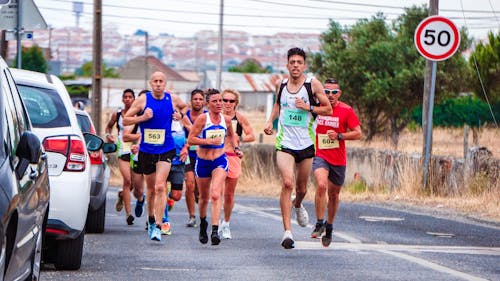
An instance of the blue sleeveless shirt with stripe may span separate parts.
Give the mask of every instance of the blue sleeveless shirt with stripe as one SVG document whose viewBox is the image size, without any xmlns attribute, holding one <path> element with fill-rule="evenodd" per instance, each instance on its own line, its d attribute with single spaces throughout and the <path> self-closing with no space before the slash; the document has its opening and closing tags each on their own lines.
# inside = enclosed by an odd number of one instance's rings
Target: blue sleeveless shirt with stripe
<svg viewBox="0 0 500 281">
<path fill-rule="evenodd" d="M 174 111 L 171 95 L 167 92 L 164 93 L 164 98 L 160 100 L 154 98 L 151 92 L 146 92 L 146 103 L 144 109 L 149 108 L 153 110 L 153 118 L 140 123 L 141 136 L 140 151 L 151 154 L 161 154 L 169 151 L 175 149 L 175 144 L 171 133 L 172 115 Z"/>
</svg>

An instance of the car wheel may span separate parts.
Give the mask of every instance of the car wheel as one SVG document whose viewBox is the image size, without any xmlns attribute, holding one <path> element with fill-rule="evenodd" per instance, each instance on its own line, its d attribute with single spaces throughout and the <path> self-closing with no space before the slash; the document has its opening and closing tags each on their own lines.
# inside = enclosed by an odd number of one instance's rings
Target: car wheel
<svg viewBox="0 0 500 281">
<path fill-rule="evenodd" d="M 89 211 L 87 215 L 86 225 L 87 233 L 103 233 L 105 228 L 105 223 L 106 203 L 106 199 L 105 199 L 102 205 L 97 210 L 93 211 Z"/>
<path fill-rule="evenodd" d="M 83 230 L 77 238 L 73 239 L 69 239 L 58 241 L 57 250 L 57 256 L 54 263 L 56 269 L 69 270 L 77 270 L 81 267 L 82 255 L 83 251 L 84 239 L 85 230 Z"/>
</svg>

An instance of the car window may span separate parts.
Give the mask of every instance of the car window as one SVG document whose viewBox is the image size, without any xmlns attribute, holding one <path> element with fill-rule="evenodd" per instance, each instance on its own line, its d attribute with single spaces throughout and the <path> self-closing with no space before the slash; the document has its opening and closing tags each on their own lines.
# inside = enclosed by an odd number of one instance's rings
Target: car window
<svg viewBox="0 0 500 281">
<path fill-rule="evenodd" d="M 5 104 L 6 109 L 5 114 L 7 124 L 7 128 L 8 132 L 5 134 L 7 141 L 8 149 L 10 150 L 9 155 L 15 155 L 15 149 L 16 145 L 19 141 L 21 132 L 17 130 L 19 127 L 17 121 L 16 112 L 15 108 L 14 103 L 10 94 L 10 89 L 6 83 L 1 83 L 2 91 L 2 100 Z M 0 79 L 6 79 L 5 71 Z"/>
<path fill-rule="evenodd" d="M 5 72 L 6 80 L 8 83 L 10 91 L 8 92 L 11 94 L 15 109 L 16 109 L 16 113 L 18 121 L 19 130 L 20 132 L 24 132 L 26 130 L 30 129 L 28 124 L 29 124 L 28 116 L 26 112 L 20 97 L 18 90 L 9 70 L 5 68 Z"/>
<path fill-rule="evenodd" d="M 80 114 L 76 114 L 76 115 L 80 129 L 81 129 L 82 133 L 90 133 L 91 131 L 91 124 L 89 118 L 85 115 Z"/>
<path fill-rule="evenodd" d="M 33 127 L 38 128 L 44 128 L 63 127 L 70 126 L 70 122 L 68 114 L 64 104 L 57 91 L 51 89 L 17 84 L 28 112 Z"/>
</svg>

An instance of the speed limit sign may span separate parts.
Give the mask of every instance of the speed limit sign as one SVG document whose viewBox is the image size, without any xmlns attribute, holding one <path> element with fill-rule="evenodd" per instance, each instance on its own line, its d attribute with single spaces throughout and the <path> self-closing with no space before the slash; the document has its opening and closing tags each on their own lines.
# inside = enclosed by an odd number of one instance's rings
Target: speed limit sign
<svg viewBox="0 0 500 281">
<path fill-rule="evenodd" d="M 451 20 L 441 16 L 431 16 L 426 18 L 420 23 L 416 29 L 414 37 L 416 47 L 419 53 L 426 58 L 433 61 L 440 61 L 445 60 L 452 56 L 458 49 L 460 41 L 460 35 L 456 26 Z"/>
</svg>

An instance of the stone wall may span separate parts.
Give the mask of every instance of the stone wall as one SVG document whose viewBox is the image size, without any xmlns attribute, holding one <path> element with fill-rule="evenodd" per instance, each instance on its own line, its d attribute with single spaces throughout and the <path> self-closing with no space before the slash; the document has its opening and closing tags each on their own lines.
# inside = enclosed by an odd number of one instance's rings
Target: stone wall
<svg viewBox="0 0 500 281">
<path fill-rule="evenodd" d="M 410 185 L 418 188 L 422 186 L 422 163 L 423 159 L 420 154 L 410 154 L 387 150 L 381 150 L 370 148 L 347 148 L 348 164 L 346 174 L 346 185 L 356 179 L 364 181 L 369 189 L 381 189 L 393 191 Z M 469 149 L 467 159 L 441 156 L 432 156 L 430 161 L 429 182 L 430 191 L 437 195 L 454 195 L 468 193 L 470 181 L 480 177 L 485 185 L 480 190 L 493 189 L 500 189 L 500 159 L 492 158 L 492 153 L 483 147 L 474 147 Z M 243 176 L 276 179 L 280 177 L 276 166 L 275 150 L 273 145 L 263 144 L 254 144 L 241 147 L 245 153 L 243 168 Z"/>
</svg>

